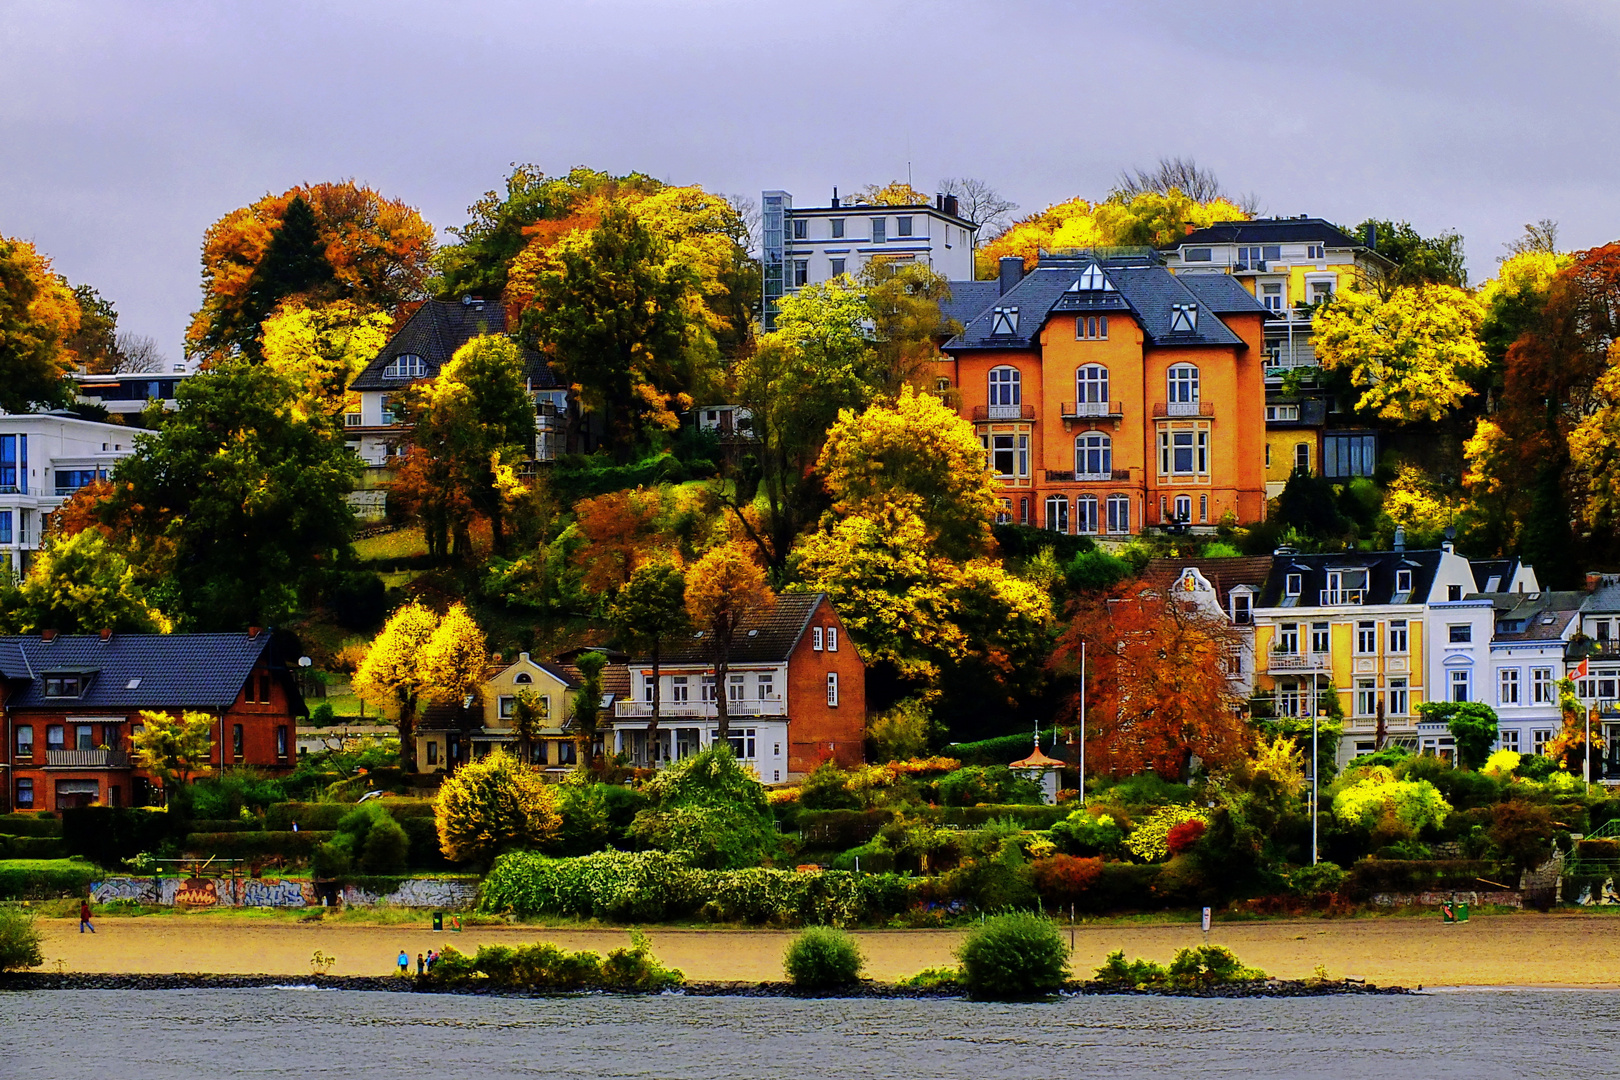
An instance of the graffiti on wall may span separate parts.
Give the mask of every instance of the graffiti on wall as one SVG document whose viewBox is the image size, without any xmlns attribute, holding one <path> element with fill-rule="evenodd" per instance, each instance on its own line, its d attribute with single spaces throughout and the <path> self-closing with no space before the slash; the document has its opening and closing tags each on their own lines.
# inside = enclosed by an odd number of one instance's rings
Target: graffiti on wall
<svg viewBox="0 0 1620 1080">
<path fill-rule="evenodd" d="M 255 907 L 300 907 L 312 905 L 315 901 L 313 885 L 290 880 L 250 879 L 242 882 L 240 906 Z"/>
<path fill-rule="evenodd" d="M 193 878 L 180 883 L 174 895 L 173 903 L 177 906 L 200 908 L 220 906 L 219 891 L 214 880 Z"/>
<path fill-rule="evenodd" d="M 212 907 L 269 907 L 294 908 L 319 905 L 320 899 L 312 883 L 285 879 L 144 878 L 123 876 L 106 878 L 91 884 L 90 895 L 94 903 L 130 902 L 160 906 L 177 906 L 202 909 Z M 379 894 L 353 886 L 344 886 L 340 898 L 345 905 L 371 906 L 379 903 L 397 907 L 449 910 L 470 908 L 477 900 L 477 882 L 436 879 L 406 879 L 393 892 Z"/>
</svg>

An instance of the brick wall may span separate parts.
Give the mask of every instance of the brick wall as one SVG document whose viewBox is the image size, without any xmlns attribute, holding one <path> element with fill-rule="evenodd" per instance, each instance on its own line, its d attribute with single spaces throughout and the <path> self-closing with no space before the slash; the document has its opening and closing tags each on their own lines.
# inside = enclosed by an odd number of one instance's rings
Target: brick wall
<svg viewBox="0 0 1620 1080">
<path fill-rule="evenodd" d="M 846 769 L 863 763 L 865 718 L 865 666 L 832 607 L 823 599 L 811 618 L 809 626 L 789 659 L 787 708 L 790 721 L 788 767 L 790 775 L 807 773 L 830 758 Z M 815 649 L 816 629 L 822 630 L 823 645 L 828 627 L 836 631 L 838 650 Z M 828 705 L 828 673 L 838 674 L 838 705 Z"/>
</svg>

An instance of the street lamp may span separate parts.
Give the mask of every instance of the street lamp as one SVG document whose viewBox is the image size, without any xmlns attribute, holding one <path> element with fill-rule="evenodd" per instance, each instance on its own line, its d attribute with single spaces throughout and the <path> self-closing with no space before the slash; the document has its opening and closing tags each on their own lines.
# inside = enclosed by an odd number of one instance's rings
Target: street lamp
<svg viewBox="0 0 1620 1080">
<path fill-rule="evenodd" d="M 1313 712 L 1311 775 L 1312 779 L 1312 866 L 1317 865 L 1319 860 L 1318 839 L 1319 782 L 1319 755 L 1318 740 L 1320 719 L 1326 715 L 1327 711 L 1319 702 Z"/>
</svg>

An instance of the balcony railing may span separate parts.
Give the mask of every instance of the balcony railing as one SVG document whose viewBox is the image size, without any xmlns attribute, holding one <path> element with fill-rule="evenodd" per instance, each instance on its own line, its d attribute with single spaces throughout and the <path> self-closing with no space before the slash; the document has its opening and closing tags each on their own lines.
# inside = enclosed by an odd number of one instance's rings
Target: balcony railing
<svg viewBox="0 0 1620 1080">
<path fill-rule="evenodd" d="M 121 751 L 112 750 L 92 749 L 93 750 L 46 750 L 46 767 L 97 768 L 129 768 L 129 757 Z"/>
<path fill-rule="evenodd" d="M 1157 417 L 1190 417 L 1194 416 L 1209 417 L 1214 415 L 1213 403 L 1205 401 L 1195 401 L 1193 402 L 1158 402 L 1153 405 L 1153 415 Z"/>
<path fill-rule="evenodd" d="M 1330 670 L 1330 655 L 1321 653 L 1273 652 L 1269 656 L 1267 673 L 1275 674 L 1320 672 Z"/>
<path fill-rule="evenodd" d="M 1336 590 L 1321 590 L 1319 594 L 1320 598 L 1319 602 L 1320 606 L 1331 606 L 1360 605 L 1364 603 L 1365 590 L 1361 588 L 1351 588 Z"/>
<path fill-rule="evenodd" d="M 1063 402 L 1061 414 L 1064 419 L 1096 418 L 1111 418 L 1123 416 L 1123 403 L 1118 401 L 1089 401 L 1087 402 Z"/>
<path fill-rule="evenodd" d="M 785 701 L 781 695 L 764 698 L 731 699 L 726 703 L 729 717 L 754 716 L 786 716 Z M 717 716 L 716 704 L 712 701 L 686 702 L 661 701 L 659 710 L 660 718 L 713 718 Z M 615 702 L 615 716 L 619 718 L 651 718 L 653 704 L 649 701 L 621 701 Z"/>
<path fill-rule="evenodd" d="M 1016 420 L 1020 419 L 1031 420 L 1035 419 L 1035 410 L 1033 405 L 989 405 L 973 407 L 973 421 L 1000 420 Z"/>
</svg>

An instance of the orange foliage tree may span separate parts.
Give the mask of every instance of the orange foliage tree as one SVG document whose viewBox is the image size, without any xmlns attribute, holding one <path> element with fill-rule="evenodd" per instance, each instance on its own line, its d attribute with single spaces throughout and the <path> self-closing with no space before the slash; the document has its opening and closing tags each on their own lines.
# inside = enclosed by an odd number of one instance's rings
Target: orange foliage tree
<svg viewBox="0 0 1620 1080">
<path fill-rule="evenodd" d="M 581 501 L 575 508 L 578 529 L 588 542 L 574 556 L 576 563 L 584 570 L 583 587 L 595 594 L 616 593 L 659 546 L 658 518 L 662 508 L 659 491 L 639 488 L 613 492 Z"/>
<path fill-rule="evenodd" d="M 67 345 L 80 328 L 81 306 L 63 279 L 52 271 L 50 261 L 29 242 L 0 236 L 0 410 L 23 413 L 35 404 L 64 404 L 68 401 L 62 377 L 74 357 Z"/>
<path fill-rule="evenodd" d="M 729 720 L 726 695 L 730 655 L 738 634 L 746 623 L 763 615 L 775 607 L 777 597 L 767 583 L 763 570 L 755 560 L 751 548 L 739 542 L 731 542 L 711 549 L 693 565 L 687 576 L 686 605 L 689 617 L 701 635 L 700 644 L 713 668 L 717 714 L 718 740 L 723 742 L 729 737 Z"/>
<path fill-rule="evenodd" d="M 244 322 L 255 325 L 274 308 L 274 304 L 249 319 L 250 296 L 256 292 L 258 273 L 294 199 L 302 200 L 313 214 L 316 246 L 331 272 L 314 292 L 297 298 L 314 305 L 342 298 L 366 309 L 392 312 L 403 303 L 422 297 L 435 245 L 433 229 L 413 207 L 351 181 L 301 185 L 227 213 L 206 230 L 202 253 L 204 298 L 187 331 L 187 351 L 210 356 L 219 350 L 219 343 Z"/>
<path fill-rule="evenodd" d="M 1244 759 L 1253 736 L 1240 714 L 1241 699 L 1227 676 L 1231 659 L 1242 647 L 1242 639 L 1223 617 L 1139 582 L 1126 585 L 1113 595 L 1077 607 L 1058 642 L 1049 664 L 1055 672 L 1086 680 L 1086 746 L 1088 770 L 1115 776 L 1133 775 L 1150 769 L 1171 780 L 1183 775 L 1193 755 L 1212 768 Z M 1065 712 L 1078 718 L 1078 685 L 1066 703 Z M 1086 645 L 1086 672 L 1080 672 L 1081 643 Z"/>
</svg>

